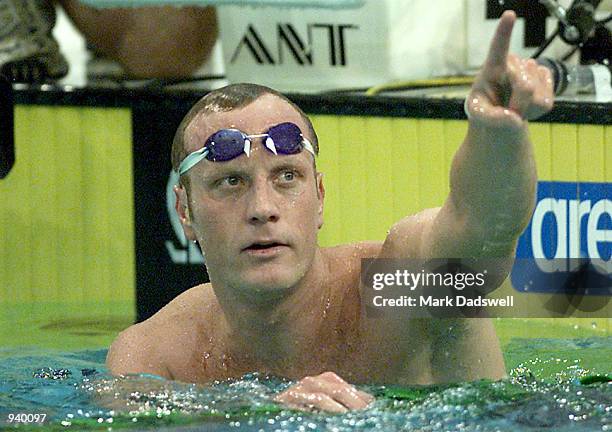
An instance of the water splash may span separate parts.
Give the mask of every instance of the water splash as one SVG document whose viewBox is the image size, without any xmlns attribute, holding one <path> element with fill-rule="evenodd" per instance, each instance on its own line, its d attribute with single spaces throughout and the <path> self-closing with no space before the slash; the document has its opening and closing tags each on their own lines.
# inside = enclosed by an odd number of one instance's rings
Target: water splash
<svg viewBox="0 0 612 432">
<path fill-rule="evenodd" d="M 451 430 L 468 432 L 504 430 L 523 431 L 569 431 L 574 432 L 612 429 L 612 384 L 596 380 L 586 386 L 588 376 L 610 372 L 585 365 L 586 352 L 597 352 L 601 359 L 590 363 L 609 365 L 612 337 L 568 340 L 516 340 L 509 345 L 509 352 L 519 352 L 527 359 L 514 364 L 507 379 L 498 382 L 484 381 L 442 386 L 395 387 L 389 386 L 367 386 L 360 388 L 377 396 L 369 408 L 340 415 L 296 412 L 272 403 L 273 396 L 293 383 L 287 380 L 250 373 L 240 379 L 218 382 L 206 386 L 167 381 L 151 375 L 137 375 L 120 378 L 109 376 L 103 365 L 105 350 L 92 353 L 10 357 L 2 357 L 0 364 L 0 415 L 4 415 L 5 409 L 49 412 L 53 424 L 62 430 L 99 430 L 153 427 L 158 430 L 189 430 L 198 427 L 208 430 L 299 431 L 323 430 L 344 431 L 368 431 L 373 430 L 396 431 L 413 429 L 432 432 Z M 67 370 L 62 380 L 53 379 L 54 371 Z M 33 372 L 47 371 L 34 378 Z"/>
</svg>

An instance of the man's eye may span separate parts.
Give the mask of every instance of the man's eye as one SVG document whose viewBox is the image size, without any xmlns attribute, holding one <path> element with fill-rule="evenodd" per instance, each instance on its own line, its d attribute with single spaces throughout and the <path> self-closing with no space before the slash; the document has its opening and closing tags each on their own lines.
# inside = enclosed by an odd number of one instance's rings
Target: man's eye
<svg viewBox="0 0 612 432">
<path fill-rule="evenodd" d="M 241 183 L 241 179 L 237 176 L 228 176 L 223 178 L 218 182 L 219 186 L 237 186 Z"/>
<path fill-rule="evenodd" d="M 285 171 L 281 173 L 281 180 L 285 182 L 292 182 L 296 177 L 296 173 L 292 171 Z"/>
</svg>

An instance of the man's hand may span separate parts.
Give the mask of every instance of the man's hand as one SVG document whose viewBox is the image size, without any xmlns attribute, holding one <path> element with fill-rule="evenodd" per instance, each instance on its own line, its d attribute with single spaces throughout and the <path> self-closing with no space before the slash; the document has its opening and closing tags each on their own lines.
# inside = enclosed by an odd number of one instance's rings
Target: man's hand
<svg viewBox="0 0 612 432">
<path fill-rule="evenodd" d="M 512 31 L 517 16 L 511 11 L 506 11 L 501 18 L 491 44 L 487 58 L 473 85 L 472 89 L 466 101 L 466 113 L 474 123 L 488 127 L 518 129 L 524 127 L 524 120 L 531 120 L 537 118 L 550 110 L 553 104 L 553 83 L 550 71 L 546 67 L 540 66 L 532 59 L 522 59 L 515 55 L 508 53 Z"/>
<path fill-rule="evenodd" d="M 374 399 L 374 397 L 357 389 L 332 372 L 325 372 L 316 376 L 309 376 L 304 378 L 277 396 L 274 400 L 290 408 L 306 411 L 321 410 L 337 413 L 344 413 L 350 410 L 366 408 Z"/>
</svg>

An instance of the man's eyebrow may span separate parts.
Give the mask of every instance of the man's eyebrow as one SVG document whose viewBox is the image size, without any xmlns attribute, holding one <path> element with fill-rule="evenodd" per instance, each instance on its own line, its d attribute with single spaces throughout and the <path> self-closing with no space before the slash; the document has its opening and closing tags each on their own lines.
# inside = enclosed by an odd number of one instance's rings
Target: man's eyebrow
<svg viewBox="0 0 612 432">
<path fill-rule="evenodd" d="M 307 165 L 307 164 L 298 160 L 283 160 L 276 163 L 271 167 L 272 171 L 277 171 L 285 169 L 306 169 Z"/>
<path fill-rule="evenodd" d="M 204 167 L 204 169 L 199 172 L 195 172 L 194 176 L 196 180 L 210 181 L 220 176 L 229 175 L 244 175 L 246 171 L 243 168 L 234 166 L 220 166 L 216 165 L 209 167 Z"/>
</svg>

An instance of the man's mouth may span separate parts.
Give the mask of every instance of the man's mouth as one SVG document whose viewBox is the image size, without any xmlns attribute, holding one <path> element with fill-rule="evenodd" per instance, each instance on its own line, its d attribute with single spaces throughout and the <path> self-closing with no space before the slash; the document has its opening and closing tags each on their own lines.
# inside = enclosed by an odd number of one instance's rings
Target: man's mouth
<svg viewBox="0 0 612 432">
<path fill-rule="evenodd" d="M 243 251 L 250 255 L 259 256 L 273 256 L 281 252 L 284 248 L 288 246 L 287 244 L 275 241 L 261 241 L 252 243 L 243 249 Z"/>
<path fill-rule="evenodd" d="M 270 241 L 272 242 L 258 242 L 250 244 L 250 245 L 243 249 L 243 250 L 247 251 L 248 250 L 264 250 L 273 248 L 281 246 L 286 246 L 288 245 L 278 242 Z"/>
</svg>

